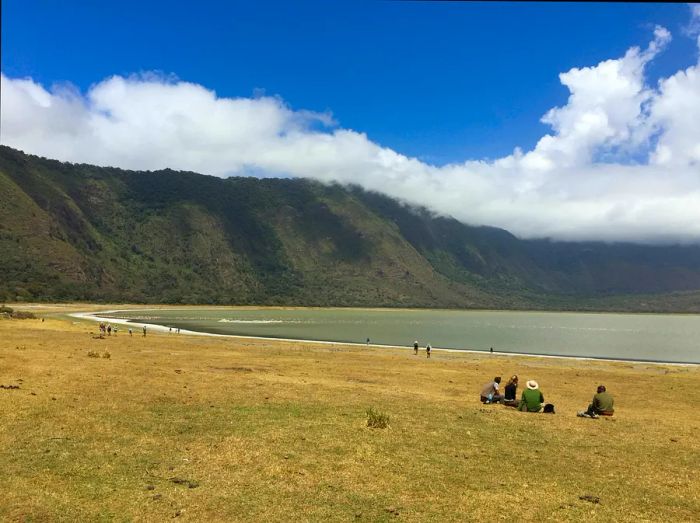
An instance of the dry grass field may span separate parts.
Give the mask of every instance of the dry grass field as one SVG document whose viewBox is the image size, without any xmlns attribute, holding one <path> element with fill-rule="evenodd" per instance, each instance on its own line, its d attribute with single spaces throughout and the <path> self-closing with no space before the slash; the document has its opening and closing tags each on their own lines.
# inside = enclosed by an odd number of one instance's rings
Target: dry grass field
<svg viewBox="0 0 700 523">
<path fill-rule="evenodd" d="M 131 337 L 122 329 L 117 336 L 97 340 L 95 323 L 50 318 L 42 320 L 0 320 L 0 468 L 2 472 L 1 521 L 320 521 L 698 521 L 700 517 L 700 367 L 584 361 L 434 351 L 431 359 L 403 350 L 150 333 Z M 499 405 L 482 405 L 477 399 L 481 385 L 496 375 L 514 374 L 538 381 L 547 401 L 556 404 L 556 415 L 522 413 Z M 599 383 L 604 383 L 616 398 L 616 416 L 597 420 L 577 418 L 575 412 L 586 407 Z M 389 428 L 368 428 L 366 411 L 369 407 L 390 417 Z"/>
</svg>

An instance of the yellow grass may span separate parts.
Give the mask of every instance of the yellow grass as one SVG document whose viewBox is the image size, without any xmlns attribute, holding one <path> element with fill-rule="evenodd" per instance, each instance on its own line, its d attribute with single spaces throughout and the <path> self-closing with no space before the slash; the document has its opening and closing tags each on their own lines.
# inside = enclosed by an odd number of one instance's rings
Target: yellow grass
<svg viewBox="0 0 700 523">
<path fill-rule="evenodd" d="M 20 385 L 19 389 L 0 388 L 0 468 L 2 476 L 1 521 L 185 520 L 190 521 L 546 521 L 697 521 L 700 517 L 700 372 L 699 367 L 480 355 L 434 351 L 430 360 L 411 351 L 148 333 L 147 338 L 121 330 L 118 336 L 95 340 L 96 324 L 51 318 L 47 320 L 0 320 L 0 386 Z M 477 392 L 492 376 L 514 373 L 524 380 L 537 378 L 547 401 L 556 404 L 557 415 L 521 413 L 502 406 L 480 405 Z M 599 383 L 604 383 L 616 398 L 616 416 L 596 420 L 576 418 L 576 411 L 585 408 Z M 368 408 L 391 417 L 388 429 L 367 428 Z M 112 357 L 88 357 L 90 351 Z"/>
</svg>

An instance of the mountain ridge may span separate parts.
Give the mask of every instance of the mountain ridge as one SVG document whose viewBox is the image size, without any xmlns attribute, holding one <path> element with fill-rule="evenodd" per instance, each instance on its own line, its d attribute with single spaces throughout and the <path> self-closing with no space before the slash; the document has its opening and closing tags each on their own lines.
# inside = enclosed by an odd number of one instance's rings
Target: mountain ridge
<svg viewBox="0 0 700 523">
<path fill-rule="evenodd" d="M 4 253 L 0 282 L 0 300 L 81 300 L 107 302 L 218 304 L 616 310 L 700 311 L 700 247 L 561 242 L 519 239 L 506 231 L 492 227 L 477 227 L 361 189 L 302 179 L 220 178 L 182 171 L 135 171 L 48 160 L 0 145 L 0 252 Z"/>
</svg>

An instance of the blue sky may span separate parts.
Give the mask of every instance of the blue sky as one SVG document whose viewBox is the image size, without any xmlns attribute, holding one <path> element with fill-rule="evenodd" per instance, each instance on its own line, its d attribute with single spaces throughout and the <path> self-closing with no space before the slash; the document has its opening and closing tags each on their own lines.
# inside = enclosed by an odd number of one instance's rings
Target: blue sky
<svg viewBox="0 0 700 523">
<path fill-rule="evenodd" d="M 700 4 L 509 3 L 376 1 L 372 2 L 212 2 L 5 0 L 3 4 L 0 140 L 5 145 L 58 160 L 142 170 L 171 168 L 225 177 L 233 175 L 309 177 L 320 181 L 356 184 L 473 224 L 501 227 L 523 238 L 700 244 Z"/>
<path fill-rule="evenodd" d="M 295 110 L 331 111 L 340 126 L 366 133 L 371 141 L 432 164 L 505 156 L 516 146 L 531 149 L 547 128 L 538 121 L 548 109 L 565 103 L 569 93 L 559 82 L 558 73 L 620 56 L 632 45 L 644 46 L 656 24 L 668 28 L 675 36 L 663 55 L 648 66 L 649 82 L 692 64 L 694 41 L 681 35 L 688 22 L 688 6 L 680 4 L 410 2 L 390 1 L 356 2 L 228 2 L 24 0 L 4 0 L 2 16 L 2 72 L 9 77 L 28 77 L 45 86 L 68 81 L 84 91 L 107 77 L 155 70 L 214 89 L 221 97 L 246 97 L 258 92 L 279 96 Z"/>
</svg>

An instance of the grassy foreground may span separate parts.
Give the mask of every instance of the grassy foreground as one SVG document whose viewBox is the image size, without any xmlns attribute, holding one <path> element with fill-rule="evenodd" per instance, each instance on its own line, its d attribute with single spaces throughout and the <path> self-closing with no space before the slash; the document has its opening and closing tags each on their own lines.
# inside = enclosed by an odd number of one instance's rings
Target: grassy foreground
<svg viewBox="0 0 700 523">
<path fill-rule="evenodd" d="M 149 333 L 146 338 L 121 331 L 117 337 L 95 339 L 96 323 L 49 320 L 0 320 L 0 468 L 3 480 L 0 513 L 1 521 L 161 521 L 173 518 L 190 521 L 478 521 L 496 520 L 563 521 L 697 521 L 700 517 L 700 369 L 696 367 L 582 361 L 436 352 L 430 360 L 411 351 Z M 480 386 L 494 376 L 516 374 L 539 382 L 547 401 L 557 405 L 554 416 L 521 413 L 502 406 L 484 406 L 477 401 Z M 600 382 L 616 397 L 616 417 L 596 420 L 576 418 L 575 411 L 585 408 Z M 390 416 L 389 429 L 368 428 L 366 412 L 369 407 Z M 109 358 L 87 356 L 109 352 Z"/>
</svg>

